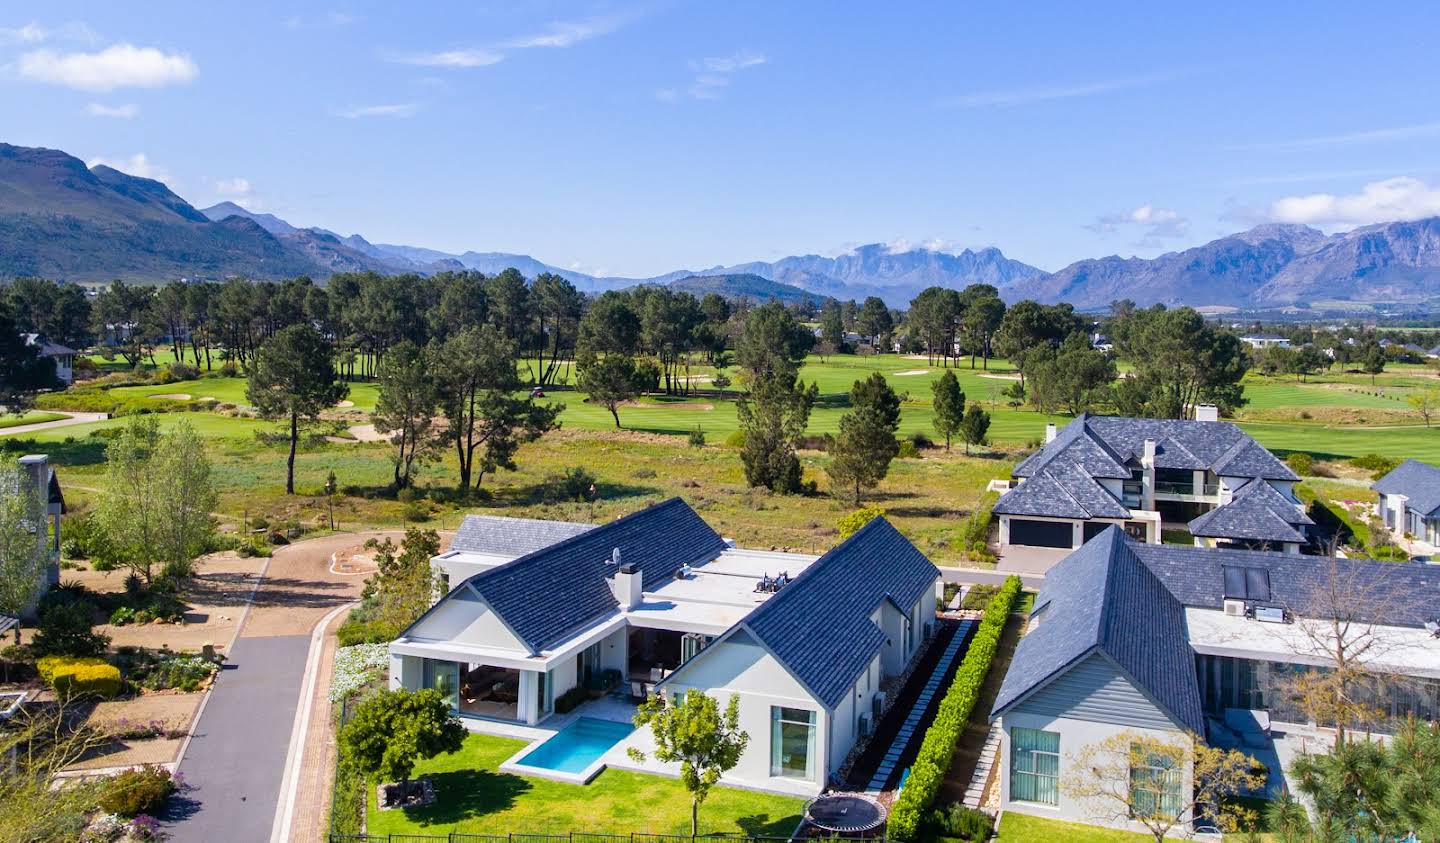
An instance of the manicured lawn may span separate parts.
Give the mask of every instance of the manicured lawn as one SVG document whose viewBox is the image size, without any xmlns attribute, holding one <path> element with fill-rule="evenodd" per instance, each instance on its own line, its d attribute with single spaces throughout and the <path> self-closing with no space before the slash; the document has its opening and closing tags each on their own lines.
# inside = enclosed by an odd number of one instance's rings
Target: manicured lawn
<svg viewBox="0 0 1440 843">
<path fill-rule="evenodd" d="M 1081 824 L 1063 822 L 1010 812 L 1006 812 L 1002 818 L 997 839 L 1005 843 L 1051 843 L 1056 840 L 1068 843 L 1126 843 L 1153 840 L 1153 836 Z"/>
<path fill-rule="evenodd" d="M 52 421 L 67 417 L 60 413 L 40 411 L 32 411 L 17 415 L 0 415 L 0 429 Z"/>
<path fill-rule="evenodd" d="M 424 809 L 375 811 L 374 790 L 370 789 L 367 827 L 370 834 L 523 833 L 564 833 L 569 831 L 679 833 L 689 834 L 690 798 L 676 779 L 607 769 L 585 786 L 498 773 L 499 764 L 526 744 L 522 741 L 470 734 L 460 752 L 421 763 L 414 775 L 428 775 L 437 787 L 437 803 Z M 700 809 L 700 833 L 725 832 L 788 836 L 799 819 L 804 800 L 717 786 Z"/>
</svg>

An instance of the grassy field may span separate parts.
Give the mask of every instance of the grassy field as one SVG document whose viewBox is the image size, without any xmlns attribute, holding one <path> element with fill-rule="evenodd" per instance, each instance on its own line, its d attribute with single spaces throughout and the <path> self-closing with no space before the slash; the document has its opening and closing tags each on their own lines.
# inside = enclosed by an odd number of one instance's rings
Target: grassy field
<svg viewBox="0 0 1440 843">
<path fill-rule="evenodd" d="M 0 429 L 58 420 L 66 417 L 60 413 L 41 411 L 31 411 L 18 415 L 0 415 Z"/>
<path fill-rule="evenodd" d="M 524 741 L 472 734 L 459 752 L 419 763 L 414 776 L 428 776 L 437 788 L 437 803 L 422 809 L 375 811 L 374 790 L 370 790 L 366 829 L 370 834 L 523 833 L 565 833 L 571 831 L 606 833 L 690 833 L 690 799 L 677 779 L 607 769 L 585 786 L 499 773 L 500 763 L 526 745 Z M 709 795 L 699 812 L 701 834 L 732 833 L 787 836 L 798 822 L 803 804 L 801 799 L 717 786 Z"/>
<path fill-rule="evenodd" d="M 1003 815 L 996 838 L 1004 843 L 1049 843 L 1062 840 L 1068 843 L 1135 843 L 1154 840 L 1152 835 L 1103 828 L 1094 826 L 1066 822 L 1009 812 Z"/>
</svg>

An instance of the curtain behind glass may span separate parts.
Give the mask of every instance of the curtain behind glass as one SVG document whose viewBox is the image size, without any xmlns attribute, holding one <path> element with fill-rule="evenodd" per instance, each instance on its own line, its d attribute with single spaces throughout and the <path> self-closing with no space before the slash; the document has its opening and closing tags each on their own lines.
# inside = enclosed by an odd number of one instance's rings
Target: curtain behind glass
<svg viewBox="0 0 1440 843">
<path fill-rule="evenodd" d="M 1059 751 L 1060 733 L 1015 727 L 1010 730 L 1012 751 L 1011 766 L 1011 799 L 1053 805 L 1058 805 Z"/>
</svg>

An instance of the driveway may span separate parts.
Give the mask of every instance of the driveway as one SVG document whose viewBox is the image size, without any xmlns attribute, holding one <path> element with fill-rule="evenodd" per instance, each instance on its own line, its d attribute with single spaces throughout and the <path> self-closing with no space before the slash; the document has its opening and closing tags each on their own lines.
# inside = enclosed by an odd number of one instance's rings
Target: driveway
<svg viewBox="0 0 1440 843">
<path fill-rule="evenodd" d="M 997 561 L 996 570 L 1002 572 L 1043 576 L 1052 567 L 1072 552 L 1071 548 L 1056 548 L 1010 545 L 1002 548 Z"/>
<path fill-rule="evenodd" d="M 267 566 L 232 645 L 226 650 L 227 661 L 193 728 L 193 735 L 179 763 L 179 770 L 190 789 L 176 801 L 165 820 L 166 831 L 176 843 L 215 843 L 228 840 L 263 841 L 271 838 L 290 755 L 305 743 L 303 734 L 293 741 L 315 624 L 358 598 L 365 575 L 331 572 L 331 554 L 360 544 L 370 537 L 390 535 L 398 540 L 400 533 L 362 533 L 322 537 L 279 548 Z M 296 817 L 302 827 L 320 827 L 309 814 Z M 313 685 L 308 690 L 315 695 L 325 691 Z"/>
</svg>

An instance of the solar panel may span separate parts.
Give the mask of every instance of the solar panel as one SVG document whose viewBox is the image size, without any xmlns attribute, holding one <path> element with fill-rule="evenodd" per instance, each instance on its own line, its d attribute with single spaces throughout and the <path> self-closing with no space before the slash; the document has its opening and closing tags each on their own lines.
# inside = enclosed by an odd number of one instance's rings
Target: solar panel
<svg viewBox="0 0 1440 843">
<path fill-rule="evenodd" d="M 1264 568 L 1233 566 L 1222 566 L 1224 582 L 1224 598 L 1240 599 L 1265 602 L 1271 600 L 1271 592 L 1269 570 Z"/>
</svg>

